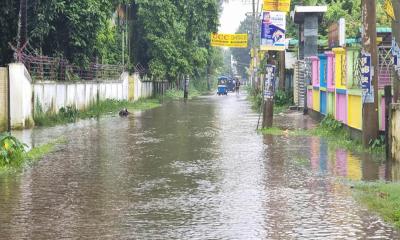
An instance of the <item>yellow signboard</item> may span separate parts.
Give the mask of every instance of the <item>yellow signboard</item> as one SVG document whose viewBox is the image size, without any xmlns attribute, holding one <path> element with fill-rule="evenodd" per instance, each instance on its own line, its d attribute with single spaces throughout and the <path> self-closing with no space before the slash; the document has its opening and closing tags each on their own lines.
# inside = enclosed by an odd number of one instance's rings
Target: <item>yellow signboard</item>
<svg viewBox="0 0 400 240">
<path fill-rule="evenodd" d="M 395 15 L 393 7 L 391 0 L 385 0 L 384 7 L 384 11 L 385 9 L 386 14 L 394 20 L 396 20 L 395 17 Z"/>
<path fill-rule="evenodd" d="M 247 48 L 248 46 L 248 34 L 222 34 L 215 33 L 211 34 L 211 46 L 218 47 L 224 47 L 243 48 Z"/>
<path fill-rule="evenodd" d="M 266 11 L 274 11 L 289 12 L 290 10 L 290 8 L 291 0 L 264 0 L 263 6 L 263 10 Z"/>
<path fill-rule="evenodd" d="M 260 46 L 260 51 L 285 51 L 285 46 Z"/>
</svg>

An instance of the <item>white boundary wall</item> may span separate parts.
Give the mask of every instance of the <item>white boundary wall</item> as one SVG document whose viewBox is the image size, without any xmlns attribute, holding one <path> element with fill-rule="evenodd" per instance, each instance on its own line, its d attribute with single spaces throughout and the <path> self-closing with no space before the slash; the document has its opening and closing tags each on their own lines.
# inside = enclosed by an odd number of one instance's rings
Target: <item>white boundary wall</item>
<svg viewBox="0 0 400 240">
<path fill-rule="evenodd" d="M 80 110 L 87 108 L 91 104 L 97 101 L 97 96 L 101 100 L 111 99 L 118 100 L 128 100 L 128 73 L 123 73 L 118 81 L 95 81 L 73 82 L 66 82 L 46 81 L 33 84 L 34 98 L 34 108 L 36 112 L 40 106 L 43 112 L 57 112 L 61 107 L 72 106 Z"/>
<path fill-rule="evenodd" d="M 10 102 L 11 128 L 27 128 L 33 126 L 32 107 L 32 99 L 33 93 L 32 80 L 24 65 L 22 64 L 15 63 L 9 65 L 10 83 Z"/>
<path fill-rule="evenodd" d="M 153 96 L 154 89 L 153 82 L 142 82 L 139 75 L 135 73 L 133 76 L 134 82 L 134 100 L 136 101 L 142 98 L 148 98 Z"/>
<path fill-rule="evenodd" d="M 19 63 L 9 64 L 10 76 L 10 86 L 11 124 L 13 129 L 33 127 L 33 114 L 39 106 L 43 112 L 58 112 L 60 108 L 68 106 L 73 106 L 81 110 L 86 108 L 98 100 L 112 99 L 119 100 L 128 100 L 129 84 L 129 77 L 128 73 L 123 73 L 118 80 L 98 81 L 63 82 L 51 81 L 45 81 L 32 84 L 32 80 L 24 65 Z M 137 100 L 144 98 L 152 97 L 154 92 L 153 82 L 142 82 L 138 74 L 133 74 L 134 84 L 134 94 L 133 99 Z"/>
</svg>

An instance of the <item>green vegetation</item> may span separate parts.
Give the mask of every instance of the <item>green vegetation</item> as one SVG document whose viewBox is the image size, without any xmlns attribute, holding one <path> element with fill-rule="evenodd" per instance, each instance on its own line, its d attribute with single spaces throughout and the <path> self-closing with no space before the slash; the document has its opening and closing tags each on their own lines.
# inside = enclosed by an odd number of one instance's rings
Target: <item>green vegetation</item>
<svg viewBox="0 0 400 240">
<path fill-rule="evenodd" d="M 19 140 L 7 133 L 4 133 L 0 134 L 0 168 L 7 166 L 16 166 L 20 165 L 26 153 L 25 149 L 27 146 L 19 141 Z"/>
<path fill-rule="evenodd" d="M 64 142 L 65 142 L 62 138 L 43 145 L 34 148 L 27 152 L 27 146 L 11 135 L 7 133 L 0 133 L 0 173 L 19 170 L 25 166 L 32 164 L 42 158 L 45 154 L 49 153 L 54 150 L 55 146 Z"/>
<path fill-rule="evenodd" d="M 184 91 L 182 90 L 174 89 L 171 89 L 167 90 L 164 96 L 165 99 L 176 100 L 180 100 L 184 98 Z M 199 91 L 198 91 L 194 88 L 190 88 L 188 98 L 191 99 L 192 99 L 201 95 Z"/>
<path fill-rule="evenodd" d="M 275 127 L 260 130 L 263 134 L 272 135 L 304 136 L 315 136 L 322 137 L 328 140 L 329 144 L 334 148 L 341 148 L 358 152 L 366 152 L 378 154 L 382 154 L 385 149 L 382 138 L 371 144 L 371 148 L 366 148 L 358 141 L 351 139 L 347 131 L 343 128 L 343 124 L 334 119 L 332 116 L 326 116 L 320 123 L 317 128 L 306 130 L 301 129 L 295 130 L 282 129 Z"/>
<path fill-rule="evenodd" d="M 328 11 L 324 16 L 323 21 L 319 28 L 319 31 L 321 39 L 327 39 L 327 29 L 330 24 L 339 20 L 339 18 L 344 17 L 346 20 L 346 36 L 349 38 L 354 38 L 359 36 L 361 34 L 359 32 L 362 24 L 361 17 L 361 0 L 292 0 L 291 7 L 293 11 L 294 7 L 302 2 L 304 6 L 305 5 L 328 5 Z M 377 27 L 390 27 L 390 20 L 383 10 L 384 0 L 376 0 L 377 8 Z M 287 37 L 297 38 L 297 28 L 293 21 L 291 20 L 288 14 L 288 30 Z"/>
<path fill-rule="evenodd" d="M 294 159 L 294 163 L 299 166 L 304 167 L 309 166 L 310 164 L 310 159 L 306 157 L 297 157 Z"/>
<path fill-rule="evenodd" d="M 355 184 L 354 189 L 354 194 L 355 198 L 371 210 L 381 215 L 385 221 L 387 221 L 393 224 L 398 228 L 400 228 L 400 184 L 398 183 L 375 182 L 369 183 L 361 182 Z"/>
<path fill-rule="evenodd" d="M 293 97 L 290 93 L 288 94 L 283 91 L 278 90 L 275 94 L 274 102 L 274 114 L 278 114 L 283 112 L 286 111 L 293 102 Z M 261 106 L 263 104 L 263 100 L 262 93 L 258 90 L 248 86 L 246 89 L 248 93 L 248 97 L 247 97 L 251 104 L 252 109 L 257 112 L 259 113 L 262 111 Z"/>
<path fill-rule="evenodd" d="M 63 124 L 75 122 L 78 119 L 83 119 L 97 117 L 108 114 L 114 114 L 118 113 L 122 109 L 127 108 L 130 112 L 138 110 L 144 110 L 154 108 L 160 106 L 160 101 L 157 99 L 144 99 L 134 102 L 113 100 L 109 100 L 101 101 L 97 103 L 93 104 L 88 108 L 84 110 L 80 111 L 73 107 L 69 106 L 65 108 L 61 108 L 57 114 L 49 112 L 45 113 L 37 106 L 34 118 L 35 124 L 38 126 L 53 126 L 59 124 Z"/>
<path fill-rule="evenodd" d="M 248 93 L 247 97 L 250 102 L 252 109 L 256 112 L 260 113 L 262 109 L 261 110 L 261 106 L 263 103 L 263 99 L 262 94 L 260 91 L 260 90 L 253 88 L 250 86 L 246 86 L 246 89 L 245 89 Z"/>
<path fill-rule="evenodd" d="M 79 66 L 88 67 L 92 63 L 113 64 L 126 65 L 129 70 L 133 71 L 135 66 L 139 65 L 143 67 L 149 78 L 166 80 L 174 82 L 188 73 L 195 82 L 207 83 L 207 76 L 212 76 L 212 80 L 219 75 L 222 64 L 222 49 L 210 47 L 210 34 L 218 31 L 219 15 L 221 8 L 222 0 L 205 0 L 201 1 L 189 0 L 166 0 L 162 1 L 144 0 L 31 0 L 27 2 L 28 15 L 27 20 L 28 24 L 27 33 L 29 40 L 28 50 L 32 53 L 52 57 L 61 57 Z M 0 9 L 0 66 L 7 64 L 13 60 L 13 52 L 9 44 L 17 45 L 20 5 L 19 1 L 5 1 Z M 68 79 L 75 79 L 73 75 Z"/>
</svg>

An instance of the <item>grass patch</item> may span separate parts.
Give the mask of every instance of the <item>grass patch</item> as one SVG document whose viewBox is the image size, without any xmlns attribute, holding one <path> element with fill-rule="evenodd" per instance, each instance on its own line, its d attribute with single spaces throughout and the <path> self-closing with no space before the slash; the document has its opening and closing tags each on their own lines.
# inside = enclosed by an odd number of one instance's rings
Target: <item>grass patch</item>
<svg viewBox="0 0 400 240">
<path fill-rule="evenodd" d="M 275 104 L 273 110 L 274 110 L 274 114 L 279 114 L 284 112 L 289 109 L 289 105 L 285 104 L 286 105 L 279 105 Z"/>
<path fill-rule="evenodd" d="M 160 106 L 160 102 L 159 99 L 143 99 L 133 102 L 128 101 L 108 100 L 98 102 L 91 105 L 85 110 L 78 110 L 72 107 L 61 108 L 57 114 L 51 113 L 43 113 L 39 106 L 35 114 L 34 119 L 36 126 L 52 126 L 60 124 L 72 123 L 79 119 L 85 119 L 110 114 L 114 114 L 118 113 L 121 109 L 126 108 L 130 111 L 143 110 L 154 108 Z"/>
<path fill-rule="evenodd" d="M 379 182 L 367 183 L 361 182 L 363 183 L 357 183 L 355 184 L 353 193 L 356 199 L 372 211 L 378 213 L 384 220 L 393 224 L 398 228 L 400 228 L 400 183 L 389 183 Z"/>
<path fill-rule="evenodd" d="M 175 100 L 180 100 L 184 99 L 184 92 L 183 90 L 175 89 L 170 89 L 165 92 L 164 99 Z M 201 95 L 199 91 L 198 91 L 194 88 L 190 88 L 188 98 L 191 99 L 192 99 Z"/>
<path fill-rule="evenodd" d="M 360 141 L 353 140 L 345 129 L 343 129 L 343 124 L 337 121 L 330 116 L 327 116 L 316 128 L 307 130 L 305 129 L 290 130 L 286 129 L 282 129 L 275 127 L 260 130 L 262 134 L 271 135 L 302 136 L 312 136 L 321 137 L 327 140 L 330 146 L 336 149 L 340 148 L 357 152 L 361 153 L 364 152 L 376 154 L 383 154 L 385 151 L 385 147 L 383 143 L 383 139 L 379 139 L 370 145 L 372 146 L 366 149 Z"/>
<path fill-rule="evenodd" d="M 310 165 L 310 159 L 309 159 L 305 157 L 298 157 L 294 159 L 294 163 L 299 166 L 304 167 L 306 167 Z"/>
<path fill-rule="evenodd" d="M 290 133 L 290 131 L 281 129 L 277 127 L 272 127 L 270 128 L 264 128 L 260 131 L 264 134 L 267 135 L 271 135 L 276 136 L 285 135 L 286 133 Z"/>
</svg>

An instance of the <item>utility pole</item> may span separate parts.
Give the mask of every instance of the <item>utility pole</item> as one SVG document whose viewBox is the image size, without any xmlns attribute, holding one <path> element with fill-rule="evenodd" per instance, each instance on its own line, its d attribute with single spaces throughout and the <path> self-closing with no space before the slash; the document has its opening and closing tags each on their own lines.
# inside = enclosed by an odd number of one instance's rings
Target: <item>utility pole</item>
<svg viewBox="0 0 400 240">
<path fill-rule="evenodd" d="M 189 75 L 187 75 L 185 76 L 184 89 L 184 99 L 186 100 L 188 99 L 189 89 Z"/>
<path fill-rule="evenodd" d="M 254 70 L 256 66 L 255 65 L 255 23 L 256 25 L 255 18 L 255 14 L 256 16 L 255 9 L 255 0 L 252 0 L 252 17 L 253 17 L 252 21 L 251 34 L 252 38 L 251 45 L 251 61 L 253 68 L 251 72 L 252 86 L 254 89 L 255 87 L 256 82 L 255 79 L 255 72 Z"/>
<path fill-rule="evenodd" d="M 263 118 L 263 122 L 262 127 L 265 128 L 271 128 L 273 125 L 273 118 L 274 96 L 274 85 L 276 69 L 276 66 L 271 64 L 267 64 L 265 68 L 266 72 L 264 76 L 264 89 L 263 93 L 264 101 Z M 269 60 L 270 58 L 266 52 L 266 56 Z"/>
<path fill-rule="evenodd" d="M 392 0 L 392 3 L 395 16 L 395 19 L 392 19 L 392 34 L 393 40 L 397 45 L 397 47 L 400 47 L 400 1 L 398 0 Z M 393 101 L 396 103 L 400 101 L 400 78 L 399 73 L 400 71 L 394 70 L 393 79 L 393 88 L 394 92 L 393 97 Z M 400 59 L 397 60 L 400 61 Z M 397 64 L 400 65 L 400 63 Z"/>
<path fill-rule="evenodd" d="M 285 55 L 286 51 L 280 51 L 279 54 L 279 90 L 284 91 L 285 91 L 285 72 L 286 68 L 285 63 Z"/>
<path fill-rule="evenodd" d="M 363 120 L 362 137 L 363 145 L 367 147 L 374 140 L 378 138 L 379 129 L 378 114 L 378 59 L 377 48 L 376 17 L 376 0 L 362 0 L 361 4 L 362 12 L 362 20 L 363 24 L 362 35 L 362 44 L 363 52 L 370 55 L 371 63 L 371 70 L 370 68 L 371 79 L 370 88 L 373 92 L 370 97 L 363 97 L 363 107 L 362 114 Z"/>
</svg>

